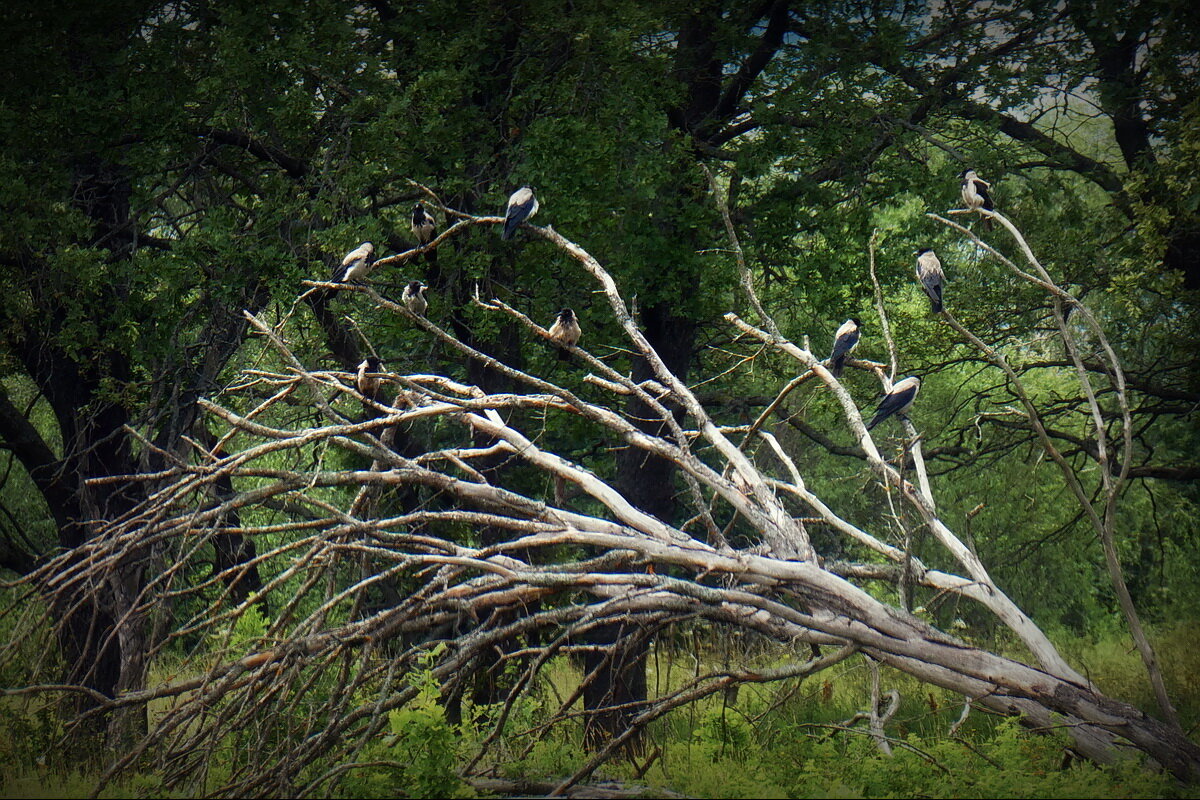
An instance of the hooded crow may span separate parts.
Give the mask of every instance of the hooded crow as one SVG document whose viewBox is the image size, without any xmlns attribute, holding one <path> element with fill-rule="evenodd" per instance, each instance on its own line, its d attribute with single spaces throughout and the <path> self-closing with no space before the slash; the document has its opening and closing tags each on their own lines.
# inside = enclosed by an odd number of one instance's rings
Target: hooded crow
<svg viewBox="0 0 1200 800">
<path fill-rule="evenodd" d="M 563 308 L 557 315 L 555 320 L 549 330 L 550 337 L 566 347 L 574 347 L 578 342 L 581 335 L 581 329 L 575 314 L 571 308 Z M 564 348 L 559 349 L 559 360 L 569 360 L 571 354 Z"/>
<path fill-rule="evenodd" d="M 915 252 L 917 258 L 916 275 L 924 291 L 930 297 L 933 313 L 940 313 L 943 309 L 943 285 L 945 277 L 941 264 L 935 253 L 930 248 L 923 248 Z"/>
<path fill-rule="evenodd" d="M 422 282 L 414 280 L 407 284 L 402 294 L 402 301 L 407 308 L 414 314 L 420 316 L 424 316 L 428 308 L 428 304 L 425 292 L 427 288 Z"/>
<path fill-rule="evenodd" d="M 506 210 L 505 221 L 502 238 L 506 240 L 511 239 L 519 225 L 535 215 L 539 209 L 539 203 L 530 187 L 526 186 L 514 192 L 509 198 Z"/>
<path fill-rule="evenodd" d="M 343 283 L 356 282 L 365 277 L 373 265 L 374 245 L 370 242 L 363 242 L 360 246 L 346 255 L 339 267 L 335 269 L 332 277 L 333 281 Z"/>
<path fill-rule="evenodd" d="M 435 219 L 427 213 L 422 203 L 416 203 L 413 209 L 411 221 L 411 229 L 419 246 L 427 246 L 437 235 L 437 225 Z M 427 264 L 436 262 L 437 254 L 436 247 L 425 250 L 425 257 Z"/>
<path fill-rule="evenodd" d="M 920 386 L 920 380 L 916 377 L 909 376 L 896 383 L 880 402 L 875 414 L 870 423 L 865 426 L 868 431 L 889 417 L 896 414 L 904 415 L 912 405 Z"/>
<path fill-rule="evenodd" d="M 834 345 L 830 358 L 830 370 L 835 377 L 840 377 L 847 357 L 855 349 L 859 342 L 861 322 L 854 317 L 845 321 L 836 332 Z"/>
<path fill-rule="evenodd" d="M 960 173 L 961 183 L 961 195 L 964 206 L 973 211 L 986 210 L 993 211 L 993 204 L 988 191 L 990 184 L 979 177 L 974 170 L 969 169 Z M 984 214 L 983 223 L 985 230 L 992 230 L 992 220 Z"/>
<path fill-rule="evenodd" d="M 380 359 L 374 356 L 369 356 L 358 365 L 356 381 L 356 387 L 360 394 L 370 400 L 376 400 L 382 380 L 376 375 L 372 375 L 369 373 L 380 373 L 383 364 Z"/>
</svg>

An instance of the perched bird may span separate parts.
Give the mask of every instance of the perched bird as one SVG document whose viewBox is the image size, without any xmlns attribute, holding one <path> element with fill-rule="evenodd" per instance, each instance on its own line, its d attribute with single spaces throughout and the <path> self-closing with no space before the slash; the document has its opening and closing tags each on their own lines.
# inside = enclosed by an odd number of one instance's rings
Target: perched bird
<svg viewBox="0 0 1200 800">
<path fill-rule="evenodd" d="M 369 373 L 379 373 L 383 367 L 380 359 L 374 356 L 369 356 L 357 366 L 356 388 L 363 397 L 372 400 L 376 400 L 381 384 L 381 380 L 377 375 L 373 375 Z"/>
<path fill-rule="evenodd" d="M 896 383 L 880 402 L 875 414 L 871 421 L 866 427 L 868 431 L 889 417 L 895 414 L 904 415 L 912 405 L 920 386 L 920 380 L 916 377 L 909 376 Z"/>
<path fill-rule="evenodd" d="M 428 307 L 427 299 L 424 294 L 427 288 L 422 282 L 414 280 L 407 284 L 402 294 L 402 300 L 405 306 L 414 314 L 420 316 L 424 316 Z"/>
<path fill-rule="evenodd" d="M 915 252 L 917 258 L 916 275 L 924 291 L 931 298 L 932 311 L 936 313 L 943 311 L 943 285 L 945 277 L 941 264 L 935 253 L 930 248 L 923 248 Z"/>
<path fill-rule="evenodd" d="M 972 211 L 978 211 L 982 208 L 987 211 L 993 211 L 993 204 L 988 189 L 991 184 L 978 177 L 974 170 L 969 169 L 962 172 L 959 176 L 962 180 L 961 185 L 961 195 L 964 205 Z M 984 216 L 983 225 L 986 230 L 990 230 L 992 226 L 992 220 Z"/>
<path fill-rule="evenodd" d="M 575 346 L 579 341 L 581 334 L 581 329 L 575 314 L 571 308 L 562 308 L 549 330 L 550 337 L 564 346 Z M 569 360 L 570 356 L 566 349 L 560 348 L 559 355 L 559 360 Z"/>
<path fill-rule="evenodd" d="M 435 219 L 427 213 L 422 203 L 416 203 L 412 211 L 411 228 L 418 245 L 425 246 L 437 236 L 437 227 Z M 437 253 L 435 248 L 425 250 L 425 258 L 427 263 L 436 262 Z"/>
<path fill-rule="evenodd" d="M 836 332 L 834 345 L 830 358 L 830 370 L 835 377 L 840 377 L 847 357 L 855 349 L 859 342 L 861 322 L 855 318 L 850 318 L 843 323 Z"/>
<path fill-rule="evenodd" d="M 334 270 L 333 281 L 343 283 L 356 282 L 365 277 L 373 264 L 374 245 L 370 242 L 364 242 L 359 247 L 347 254 L 338 268 Z"/>
<path fill-rule="evenodd" d="M 506 210 L 506 219 L 501 238 L 506 240 L 511 239 L 519 225 L 536 214 L 539 208 L 539 203 L 530 187 L 526 186 L 514 192 L 509 198 Z"/>
</svg>

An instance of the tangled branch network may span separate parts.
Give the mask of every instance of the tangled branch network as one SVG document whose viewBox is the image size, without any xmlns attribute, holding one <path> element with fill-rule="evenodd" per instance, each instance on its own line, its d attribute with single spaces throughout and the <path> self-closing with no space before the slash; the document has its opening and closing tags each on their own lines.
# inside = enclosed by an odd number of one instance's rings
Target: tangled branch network
<svg viewBox="0 0 1200 800">
<path fill-rule="evenodd" d="M 280 367 L 248 370 L 241 381 L 202 405 L 216 440 L 158 474 L 137 476 L 153 485 L 148 501 L 74 552 L 47 564 L 32 580 L 59 592 L 100 591 L 133 563 L 153 574 L 130 613 L 154 617 L 169 609 L 175 624 L 152 646 L 147 662 L 176 642 L 218 641 L 152 688 L 97 699 L 90 715 L 155 704 L 148 733 L 112 763 L 110 778 L 149 758 L 159 763 L 169 784 L 202 781 L 230 731 L 245 731 L 256 742 L 242 767 L 223 777 L 213 794 L 313 793 L 342 774 L 337 767 L 314 777 L 303 768 L 319 760 L 353 766 L 367 742 L 386 731 L 387 712 L 413 701 L 423 689 L 410 675 L 424 670 L 442 697 L 463 696 L 484 673 L 516 676 L 465 772 L 482 775 L 516 703 L 554 656 L 587 651 L 590 631 L 614 625 L 645 639 L 693 621 L 750 632 L 783 645 L 794 658 L 770 669 L 731 669 L 707 674 L 638 706 L 627 731 L 602 746 L 558 790 L 583 780 L 641 728 L 670 710 L 736 684 L 805 677 L 859 654 L 965 696 L 975 705 L 1024 716 L 1034 725 L 1065 725 L 1080 752 L 1106 762 L 1119 740 L 1143 749 L 1180 776 L 1197 777 L 1195 748 L 1170 727 L 1101 694 L 1060 656 L 1044 633 L 1000 590 L 969 546 L 940 518 L 915 428 L 903 419 L 915 481 L 882 456 L 849 392 L 817 356 L 781 335 L 762 307 L 738 250 L 744 285 L 760 323 L 726 315 L 732 330 L 796 362 L 799 375 L 780 395 L 802 384 L 835 397 L 844 424 L 876 478 L 929 529 L 961 574 L 932 569 L 878 530 L 849 522 L 807 486 L 798 466 L 761 419 L 746 427 L 719 426 L 690 388 L 674 376 L 642 333 L 609 272 L 584 249 L 552 229 L 523 226 L 568 257 L 597 285 L 633 352 L 647 361 L 655 378 L 636 383 L 578 345 L 565 346 L 587 373 L 575 389 L 502 363 L 365 284 L 310 282 L 314 289 L 358 293 L 453 350 L 507 377 L 516 390 L 497 393 L 435 374 L 380 372 L 378 389 L 364 394 L 352 373 L 313 369 L 288 345 L 288 323 L 247 316 Z M 569 415 L 601 439 L 671 462 L 683 480 L 689 520 L 678 528 L 636 508 L 600 473 L 547 447 L 539 432 L 550 415 Z M 980 603 L 1017 636 L 1032 656 L 1029 664 L 983 651 L 864 591 L 862 583 L 879 580 L 917 585 Z M 857 561 L 825 559 L 813 546 L 806 523 L 844 536 Z M 234 540 L 255 542 L 254 557 L 234 561 L 197 580 L 214 549 Z M 475 300 L 479 306 L 554 344 L 550 332 L 501 300 Z M 576 717 L 582 685 L 528 735 L 529 744 Z M 504 224 L 502 217 L 473 217 L 439 206 L 457 221 L 424 247 L 435 247 L 475 226 Z M 632 397 L 653 413 L 658 433 L 635 423 L 622 408 Z M 893 367 L 851 359 L 848 365 L 877 375 L 885 392 L 896 374 Z M 1043 276 L 1013 267 L 1069 305 L 1078 302 Z M 734 519 L 758 542 L 736 549 L 726 536 Z M 293 425 L 299 409 L 320 415 L 316 423 Z M 1033 256 L 1015 228 L 997 213 L 1029 259 Z M 262 584 L 246 592 L 251 571 L 262 571 Z M 269 602 L 258 628 L 245 621 Z M 379 262 L 401 263 L 421 248 Z"/>
</svg>

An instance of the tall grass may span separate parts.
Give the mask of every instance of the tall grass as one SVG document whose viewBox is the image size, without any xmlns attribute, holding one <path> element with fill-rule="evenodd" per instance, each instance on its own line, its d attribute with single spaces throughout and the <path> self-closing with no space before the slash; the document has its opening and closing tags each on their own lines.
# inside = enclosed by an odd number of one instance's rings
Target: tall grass
<svg viewBox="0 0 1200 800">
<path fill-rule="evenodd" d="M 857 657 L 807 680 L 743 685 L 737 692 L 717 693 L 652 723 L 641 755 L 608 762 L 592 779 L 614 779 L 697 797 L 1183 797 L 1192 793 L 1134 757 L 1104 768 L 1073 758 L 1062 731 L 1030 732 L 1015 720 L 972 709 L 960 725 L 965 699 L 883 667 L 879 673 L 880 690 L 899 692 L 901 705 L 884 729 L 893 755 L 885 756 L 857 714 L 868 710 L 873 668 L 865 658 Z M 450 725 L 429 692 L 408 707 L 393 713 L 386 733 L 366 747 L 363 760 L 377 765 L 349 771 L 333 794 L 344 797 L 469 796 L 474 792 L 456 774 L 486 734 L 498 708 L 467 707 L 462 725 Z M 64 724 L 43 701 L 23 696 L 0 699 L 0 797 L 86 797 L 103 768 L 103 761 L 74 760 L 64 748 Z M 542 725 L 577 685 L 582 674 L 568 658 L 548 663 L 534 689 L 513 709 L 505 735 L 491 750 L 488 763 L 501 776 L 545 781 L 560 779 L 578 769 L 588 757 L 580 748 L 582 716 L 546 731 Z M 647 669 L 652 696 L 661 696 L 702 673 L 730 666 L 754 669 L 805 656 L 738 636 L 724 639 L 705 628 L 656 643 Z M 1138 655 L 1118 632 L 1091 639 L 1060 639 L 1063 650 L 1106 692 L 1155 712 Z M 1162 627 L 1154 638 L 1182 718 L 1194 724 L 1200 710 L 1200 649 L 1194 646 L 1190 625 Z M 161 795 L 157 776 L 148 770 L 108 789 L 106 797 Z M 313 765 L 314 775 L 331 766 Z"/>
</svg>

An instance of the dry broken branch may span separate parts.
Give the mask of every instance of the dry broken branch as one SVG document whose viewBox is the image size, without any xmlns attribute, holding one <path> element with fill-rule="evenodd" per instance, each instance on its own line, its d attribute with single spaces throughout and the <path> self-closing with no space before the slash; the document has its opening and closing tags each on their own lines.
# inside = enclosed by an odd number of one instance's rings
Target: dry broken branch
<svg viewBox="0 0 1200 800">
<path fill-rule="evenodd" d="M 859 653 L 994 710 L 1022 714 L 1036 726 L 1062 721 L 1082 754 L 1108 762 L 1130 743 L 1185 780 L 1200 780 L 1200 751 L 1178 731 L 1101 694 L 1067 664 L 1042 631 L 995 585 L 983 564 L 936 512 L 927 475 L 915 486 L 881 457 L 848 390 L 808 350 L 729 314 L 730 325 L 800 363 L 807 391 L 830 391 L 842 409 L 844 423 L 880 484 L 898 491 L 964 574 L 936 571 L 885 539 L 886 518 L 867 526 L 851 524 L 809 487 L 797 463 L 763 422 L 754 429 L 783 469 L 772 475 L 733 442 L 688 386 L 670 372 L 635 324 L 612 277 L 589 253 L 551 229 L 528 226 L 598 282 L 623 333 L 654 369 L 656 385 L 636 384 L 579 348 L 571 349 L 595 374 L 577 391 L 501 362 L 364 286 L 354 289 L 454 350 L 507 376 L 518 389 L 496 393 L 440 375 L 390 373 L 368 416 L 351 374 L 315 369 L 289 347 L 285 327 L 249 314 L 274 356 L 244 382 L 201 404 L 221 444 L 154 476 L 149 500 L 123 517 L 101 524 L 94 540 L 45 564 L 27 580 L 52 596 L 101 592 L 133 562 L 155 570 L 129 614 L 153 616 L 171 607 L 172 624 L 149 658 L 173 644 L 206 640 L 156 686 L 95 699 L 92 715 L 155 707 L 149 731 L 112 760 L 105 781 L 147 765 L 158 769 L 167 788 L 226 797 L 322 792 L 346 774 L 337 767 L 313 776 L 307 764 L 368 764 L 364 748 L 386 736 L 388 713 L 431 693 L 447 705 L 512 666 L 513 679 L 464 777 L 482 781 L 494 743 L 512 728 L 511 710 L 554 657 L 583 651 L 588 632 L 617 624 L 646 637 L 698 622 L 751 633 L 805 654 L 777 670 L 745 666 L 707 675 L 638 706 L 631 729 L 601 748 L 557 789 L 560 793 L 590 776 L 636 729 L 688 702 L 741 683 L 803 678 Z M 722 539 L 704 540 L 638 509 L 604 478 L 603 464 L 555 453 L 542 435 L 546 418 L 562 415 L 586 426 L 590 437 L 670 460 L 688 480 L 688 513 L 712 520 L 709 531 L 736 516 L 756 541 L 738 550 Z M 1030 648 L 1036 666 L 981 650 L 872 595 L 863 586 L 873 579 L 899 581 L 904 573 L 916 584 L 974 601 L 991 611 Z M 213 570 L 206 552 L 230 535 L 255 540 L 262 586 L 241 599 L 233 590 L 248 564 Z M 862 563 L 826 563 L 807 535 L 804 516 L 840 535 Z M 660 436 L 644 432 L 622 413 L 620 399 L 635 394 L 666 423 Z M 575 718 L 570 696 L 548 720 L 525 733 L 534 739 Z M 515 465 L 503 486 L 471 462 L 497 456 Z M 208 773 L 215 753 L 227 752 L 234 734 L 242 747 L 220 780 Z M 540 335 L 546 333 L 516 310 L 494 299 L 482 305 Z M 41 684 L 19 690 L 35 697 L 71 694 L 75 687 Z M 438 242 L 468 226 L 500 221 L 454 213 L 462 222 L 445 230 Z M 302 426 L 288 410 L 300 396 L 313 412 Z M 399 433 L 421 445 L 418 454 L 394 446 Z M 887 720 L 872 705 L 877 736 Z M 577 487 L 571 498 L 551 486 Z"/>
</svg>

